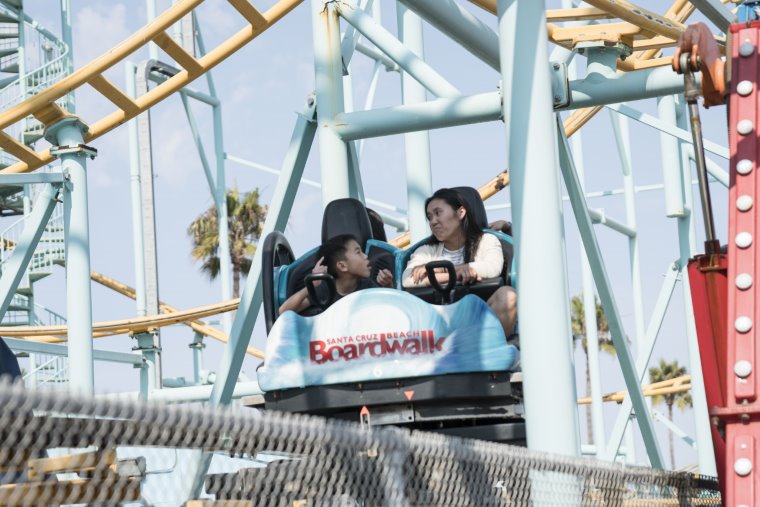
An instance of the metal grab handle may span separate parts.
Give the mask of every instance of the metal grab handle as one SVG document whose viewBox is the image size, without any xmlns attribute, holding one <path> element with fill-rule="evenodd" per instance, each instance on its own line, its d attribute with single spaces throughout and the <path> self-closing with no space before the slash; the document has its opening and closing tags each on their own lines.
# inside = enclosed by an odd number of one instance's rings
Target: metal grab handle
<svg viewBox="0 0 760 507">
<path fill-rule="evenodd" d="M 453 263 L 447 260 L 438 260 L 429 262 L 425 266 L 427 275 L 431 286 L 441 295 L 443 302 L 447 303 L 451 303 L 451 293 L 455 286 L 457 281 L 456 271 Z M 443 268 L 449 273 L 449 278 L 445 286 L 442 286 L 435 275 L 435 270 L 438 268 Z"/>
<path fill-rule="evenodd" d="M 311 273 L 305 277 L 305 283 L 310 300 L 323 310 L 330 306 L 335 301 L 337 294 L 337 290 L 334 277 L 327 273 Z M 319 281 L 326 283 L 328 288 L 328 295 L 326 300 L 321 300 L 318 295 L 314 282 Z"/>
<path fill-rule="evenodd" d="M 718 253 L 720 248 L 719 242 L 716 238 L 714 221 L 707 172 L 698 100 L 700 93 L 694 74 L 695 68 L 699 68 L 700 60 L 698 56 L 693 62 L 691 53 L 681 53 L 680 58 L 680 68 L 684 75 L 684 95 L 688 105 L 697 171 L 706 241 L 705 245 L 706 255 Z"/>
</svg>

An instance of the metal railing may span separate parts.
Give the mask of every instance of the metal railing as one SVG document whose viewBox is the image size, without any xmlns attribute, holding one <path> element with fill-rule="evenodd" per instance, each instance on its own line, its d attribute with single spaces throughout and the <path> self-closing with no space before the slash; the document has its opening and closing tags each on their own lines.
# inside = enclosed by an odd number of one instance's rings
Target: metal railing
<svg viewBox="0 0 760 507">
<path fill-rule="evenodd" d="M 16 28 L 6 25 L 0 27 L 0 32 L 15 30 L 24 38 L 6 39 L 0 43 L 0 49 L 18 48 L 20 40 L 24 40 L 24 65 L 20 65 L 19 52 L 0 58 L 0 68 L 7 68 L 17 65 L 20 72 L 26 67 L 33 70 L 19 74 L 18 78 L 5 86 L 0 92 L 0 110 L 7 110 L 55 83 L 70 73 L 68 62 L 69 49 L 67 45 L 33 19 L 25 15 L 23 21 L 18 23 Z M 42 136 L 44 126 L 35 117 L 30 116 L 24 120 L 7 128 L 6 133 L 27 145 Z M 70 110 L 74 95 L 68 94 L 55 101 L 57 104 L 66 110 Z M 7 165 L 15 163 L 16 159 L 5 152 L 0 152 L 0 164 Z M 4 9 L 0 9 L 13 15 L 18 15 L 18 13 Z"/>
</svg>

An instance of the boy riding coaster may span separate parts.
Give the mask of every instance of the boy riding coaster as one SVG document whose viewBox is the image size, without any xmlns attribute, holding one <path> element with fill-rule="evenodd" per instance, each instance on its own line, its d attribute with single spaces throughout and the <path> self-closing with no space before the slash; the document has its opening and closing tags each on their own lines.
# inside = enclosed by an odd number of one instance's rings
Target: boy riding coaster
<svg viewBox="0 0 760 507">
<path fill-rule="evenodd" d="M 393 275 L 388 269 L 379 270 L 376 281 L 370 280 L 371 264 L 367 256 L 362 250 L 360 244 L 353 235 L 343 234 L 332 238 L 319 247 L 317 254 L 319 259 L 312 270 L 313 274 L 327 273 L 335 278 L 335 301 L 358 290 L 376 287 L 393 287 Z M 298 313 L 318 303 L 310 300 L 307 286 L 286 299 L 279 309 L 280 314 L 288 310 Z M 313 285 L 320 300 L 325 301 L 330 297 L 328 288 L 319 280 L 314 280 Z"/>
</svg>

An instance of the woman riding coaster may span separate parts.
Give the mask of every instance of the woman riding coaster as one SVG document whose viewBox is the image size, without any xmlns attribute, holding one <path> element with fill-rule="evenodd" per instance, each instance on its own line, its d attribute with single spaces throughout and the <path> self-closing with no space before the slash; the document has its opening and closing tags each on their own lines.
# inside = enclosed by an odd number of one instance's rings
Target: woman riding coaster
<svg viewBox="0 0 760 507">
<path fill-rule="evenodd" d="M 504 257 L 499 239 L 491 234 L 484 234 L 473 218 L 475 216 L 466 200 L 455 189 L 441 188 L 425 201 L 426 214 L 432 235 L 428 243 L 421 246 L 413 253 L 402 276 L 403 287 L 417 287 L 429 284 L 425 264 L 437 260 L 450 260 L 456 271 L 457 280 L 463 284 L 475 283 L 479 280 L 498 277 L 503 271 Z M 502 286 L 491 295 L 487 302 L 500 321 L 507 337 L 512 335 L 516 320 L 517 307 L 515 290 L 508 286 Z M 445 269 L 439 268 L 436 277 L 440 283 L 447 283 L 449 276 Z"/>
</svg>

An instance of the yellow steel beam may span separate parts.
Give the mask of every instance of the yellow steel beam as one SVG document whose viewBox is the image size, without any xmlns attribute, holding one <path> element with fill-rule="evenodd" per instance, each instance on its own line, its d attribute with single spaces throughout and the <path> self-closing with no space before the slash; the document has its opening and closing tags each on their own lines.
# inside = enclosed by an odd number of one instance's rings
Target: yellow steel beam
<svg viewBox="0 0 760 507">
<path fill-rule="evenodd" d="M 121 334 L 128 332 L 143 332 L 148 330 L 177 324 L 235 310 L 239 302 L 239 298 L 167 314 L 102 322 L 93 324 L 93 331 L 102 333 Z M 67 326 L 8 326 L 0 328 L 0 336 L 22 336 L 67 335 Z"/>
<path fill-rule="evenodd" d="M 136 292 L 133 288 L 100 273 L 92 272 L 91 277 L 92 280 L 121 294 L 132 299 L 136 299 Z M 217 340 L 223 343 L 227 343 L 229 339 L 227 335 L 221 331 L 198 320 L 192 320 L 183 322 L 195 331 L 204 335 Z M 179 312 L 179 309 L 160 301 L 159 306 L 161 311 L 167 314 Z M 262 359 L 264 356 L 263 352 L 255 347 L 249 346 L 247 350 L 248 354 Z"/>
<path fill-rule="evenodd" d="M 154 42 L 162 49 L 182 67 L 192 75 L 200 75 L 205 71 L 196 59 L 181 46 L 170 36 L 165 32 L 161 32 L 154 37 Z"/>
<path fill-rule="evenodd" d="M 624 0 L 585 0 L 590 5 L 603 10 L 623 20 L 633 24 L 645 30 L 661 35 L 675 39 L 687 28 L 679 22 L 660 15 Z"/>
<path fill-rule="evenodd" d="M 691 378 L 689 374 L 682 376 L 642 386 L 642 391 L 645 396 L 656 396 L 670 394 L 687 391 L 691 389 Z M 607 402 L 611 401 L 622 402 L 627 394 L 627 390 L 623 390 L 603 395 L 603 401 Z M 577 404 L 591 404 L 591 397 L 579 398 Z"/>
<path fill-rule="evenodd" d="M 574 41 L 578 39 L 591 40 L 615 37 L 621 39 L 640 35 L 647 36 L 649 35 L 639 27 L 633 24 L 625 22 L 588 25 L 568 27 L 562 27 L 550 24 L 546 26 L 550 40 L 558 44 L 566 42 Z"/>
<path fill-rule="evenodd" d="M 130 114 L 136 114 L 139 112 L 139 108 L 135 102 L 104 76 L 102 74 L 98 74 L 90 79 L 89 84 L 97 91 L 120 109 Z"/>
<path fill-rule="evenodd" d="M 23 163 L 32 165 L 35 164 L 40 163 L 41 159 L 36 152 L 24 144 L 20 143 L 14 138 L 2 131 L 0 131 L 0 148 L 8 152 L 8 153 L 22 161 Z"/>
<path fill-rule="evenodd" d="M 250 24 L 255 29 L 262 29 L 267 23 L 267 21 L 263 15 L 251 4 L 246 0 L 227 0 Z"/>
<path fill-rule="evenodd" d="M 95 451 L 52 457 L 29 460 L 27 465 L 28 469 L 28 478 L 31 482 L 43 479 L 46 474 L 100 469 L 104 471 L 116 462 L 117 457 L 115 449 L 108 449 L 101 451 Z"/>
<path fill-rule="evenodd" d="M 63 96 L 78 88 L 115 65 L 152 40 L 163 43 L 178 55 L 174 47 L 159 35 L 205 0 L 182 0 L 168 9 L 143 28 L 105 54 L 38 94 L 0 114 L 0 131 L 28 116 L 36 113 Z M 280 0 L 263 14 L 266 24 L 259 27 L 248 25 L 229 38 L 197 61 L 198 66 L 187 60 L 178 63 L 194 68 L 183 70 L 135 100 L 137 108 L 128 112 L 120 109 L 94 122 L 87 122 L 90 126 L 84 142 L 90 142 L 136 116 L 177 91 L 224 60 L 271 26 L 304 0 Z M 4 169 L 0 173 L 19 173 L 32 171 L 54 160 L 46 148 L 34 158 L 28 157 Z M 0 147 L 4 147 L 1 139 Z"/>
<path fill-rule="evenodd" d="M 0 485 L 0 505 L 7 507 L 38 505 L 85 504 L 98 504 L 102 503 L 117 504 L 141 500 L 141 482 L 139 478 L 122 478 L 114 476 L 110 476 L 104 479 L 57 481 L 57 480 Z"/>
<path fill-rule="evenodd" d="M 596 8 L 589 8 L 554 9 L 546 10 L 546 18 L 548 22 L 584 21 L 589 20 L 608 19 L 614 17 L 606 11 Z"/>
</svg>

